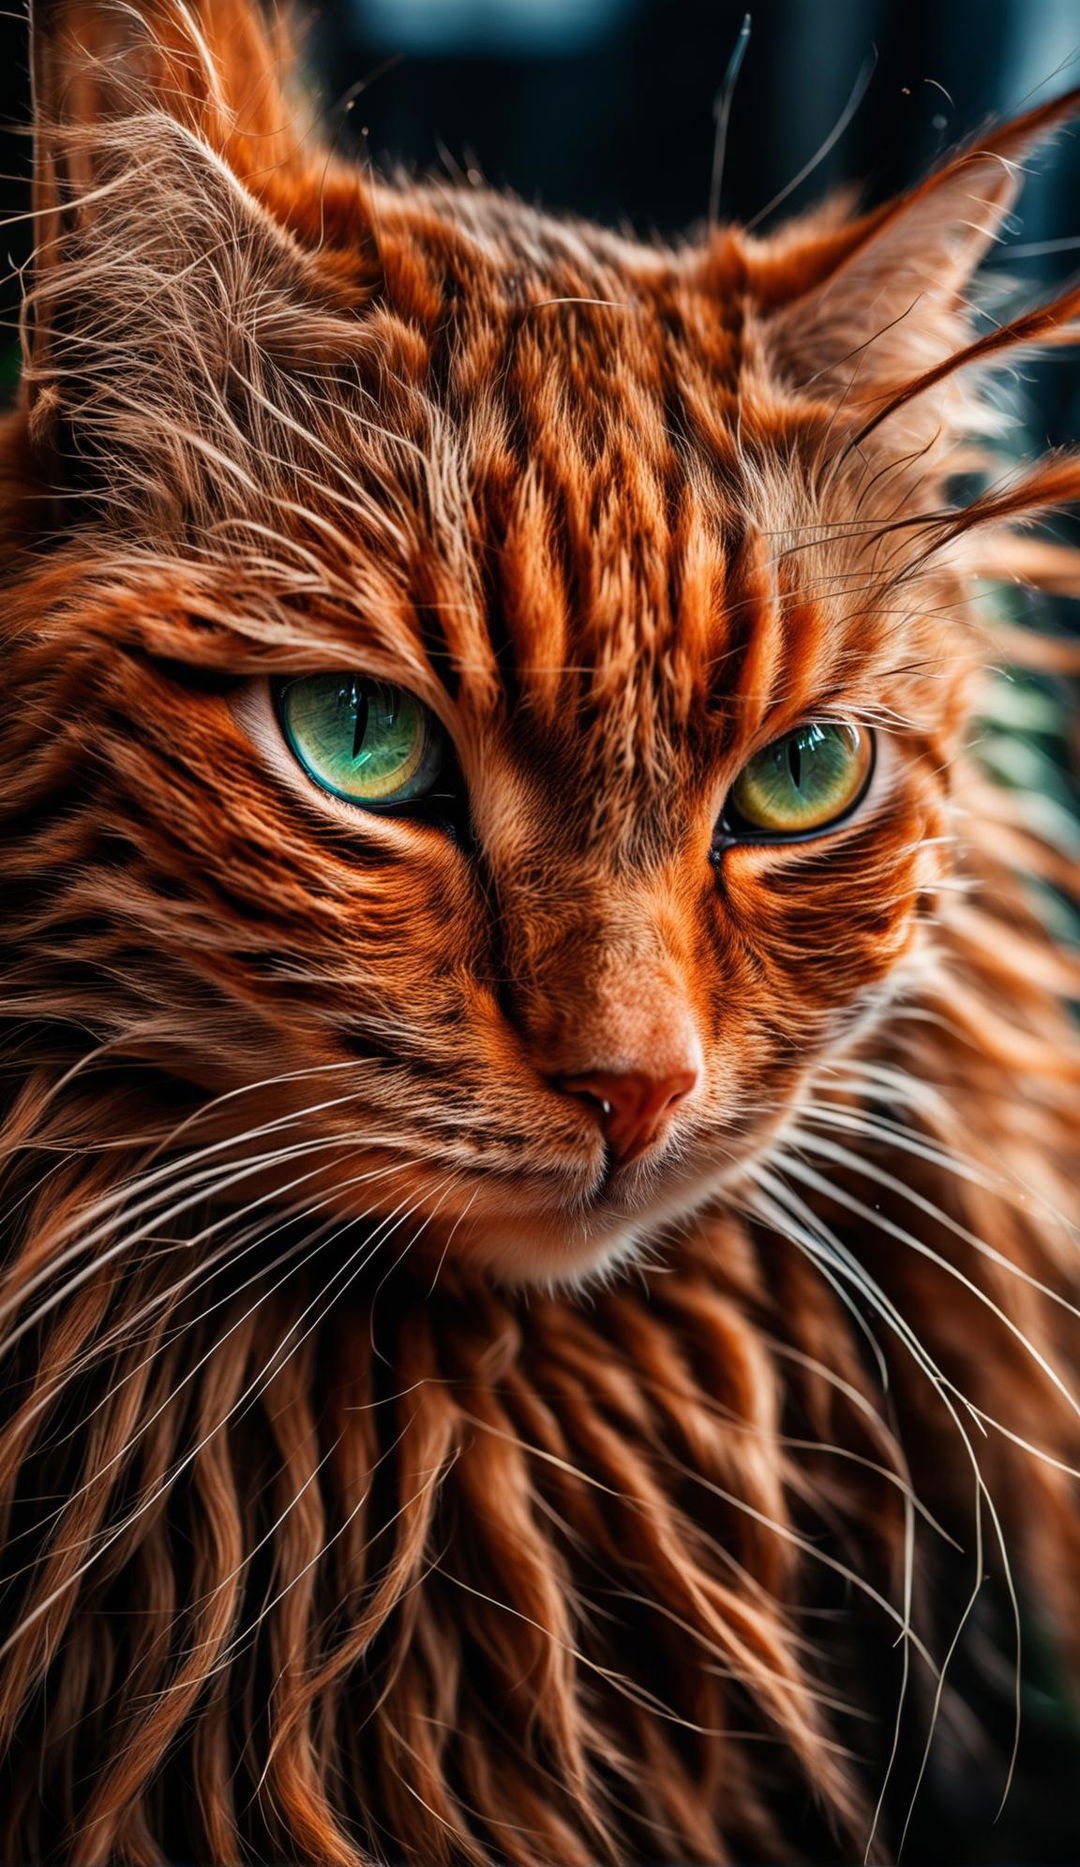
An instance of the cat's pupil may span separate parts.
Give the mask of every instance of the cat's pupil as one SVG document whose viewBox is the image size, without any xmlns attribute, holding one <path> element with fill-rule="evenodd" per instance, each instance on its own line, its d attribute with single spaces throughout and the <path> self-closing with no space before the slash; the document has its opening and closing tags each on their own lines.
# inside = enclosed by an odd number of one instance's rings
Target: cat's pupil
<svg viewBox="0 0 1080 1867">
<path fill-rule="evenodd" d="M 339 691 L 339 703 L 345 711 L 352 726 L 352 760 L 362 769 L 375 755 L 376 748 L 365 745 L 371 727 L 391 731 L 397 726 L 399 713 L 398 690 L 391 685 L 355 676 Z"/>
<path fill-rule="evenodd" d="M 788 753 L 789 767 L 793 783 L 796 788 L 801 788 L 801 745 L 799 736 L 795 735 L 788 741 Z"/>
<path fill-rule="evenodd" d="M 354 679 L 351 683 L 350 703 L 353 716 L 353 732 L 352 755 L 354 762 L 359 759 L 367 728 L 369 713 L 369 704 L 366 684 Z"/>
</svg>

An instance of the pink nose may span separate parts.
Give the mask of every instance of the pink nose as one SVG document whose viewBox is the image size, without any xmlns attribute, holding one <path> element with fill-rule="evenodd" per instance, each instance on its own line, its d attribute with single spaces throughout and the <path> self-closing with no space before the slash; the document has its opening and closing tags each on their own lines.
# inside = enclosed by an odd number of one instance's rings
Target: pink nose
<svg viewBox="0 0 1080 1867">
<path fill-rule="evenodd" d="M 644 1071 L 600 1072 L 557 1079 L 557 1086 L 565 1092 L 583 1100 L 595 1114 L 610 1148 L 620 1163 L 627 1163 L 643 1153 L 657 1136 L 669 1115 L 694 1087 L 697 1080 L 697 1069 L 683 1068 L 654 1076 Z"/>
</svg>

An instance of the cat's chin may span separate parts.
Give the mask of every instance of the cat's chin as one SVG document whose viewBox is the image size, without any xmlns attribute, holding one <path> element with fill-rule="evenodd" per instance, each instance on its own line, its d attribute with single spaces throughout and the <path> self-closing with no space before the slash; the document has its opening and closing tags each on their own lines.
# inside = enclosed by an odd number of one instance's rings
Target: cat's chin
<svg viewBox="0 0 1080 1867">
<path fill-rule="evenodd" d="M 681 1228 L 720 1194 L 731 1173 L 719 1173 L 713 1163 L 705 1172 L 661 1189 L 639 1204 L 602 1198 L 572 1210 L 508 1212 L 503 1216 L 489 1213 L 460 1228 L 451 1247 L 459 1266 L 475 1270 L 506 1288 L 534 1286 L 554 1290 L 576 1289 L 596 1279 L 606 1280 L 634 1263 L 658 1261 L 671 1246 Z"/>
<path fill-rule="evenodd" d="M 462 1260 L 498 1284 L 509 1287 L 538 1286 L 553 1290 L 579 1286 L 595 1278 L 608 1276 L 641 1255 L 655 1227 L 646 1219 L 632 1220 L 611 1214 L 605 1221 L 517 1219 L 476 1230 L 460 1254 Z"/>
</svg>

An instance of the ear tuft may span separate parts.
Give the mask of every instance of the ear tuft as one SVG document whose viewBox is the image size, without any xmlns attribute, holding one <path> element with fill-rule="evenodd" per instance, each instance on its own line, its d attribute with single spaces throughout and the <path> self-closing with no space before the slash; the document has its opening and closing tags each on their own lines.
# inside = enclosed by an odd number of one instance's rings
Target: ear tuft
<svg viewBox="0 0 1080 1867">
<path fill-rule="evenodd" d="M 998 237 L 1021 190 L 1026 162 L 1080 112 L 1079 87 L 970 142 L 915 189 L 839 229 L 825 228 L 819 220 L 796 224 L 772 241 L 749 244 L 747 266 L 751 293 L 766 318 L 770 356 L 797 388 L 816 382 L 835 393 L 848 393 L 853 383 L 869 397 L 894 392 L 915 377 L 933 370 L 971 334 L 965 315 L 967 291 L 976 270 Z"/>
<path fill-rule="evenodd" d="M 198 134 L 246 178 L 291 166 L 301 158 L 303 137 L 310 125 L 298 118 L 299 103 L 294 82 L 295 52 L 281 19 L 265 16 L 253 0 L 30 0 L 30 46 L 35 125 L 40 147 L 67 133 L 158 108 Z"/>
<path fill-rule="evenodd" d="M 326 180 L 327 158 L 308 144 L 283 90 L 284 38 L 242 0 L 161 0 L 38 0 L 34 21 L 36 255 L 24 320 L 29 438 L 68 515 L 80 510 L 79 496 L 131 528 L 141 514 L 158 539 L 219 522 L 242 485 L 254 500 L 270 460 L 284 453 L 280 435 L 316 397 L 319 382 L 354 360 L 363 329 L 355 314 L 370 294 L 371 272 L 360 252 L 364 202 L 356 184 L 348 192 L 351 246 L 335 258 L 309 248 L 287 222 L 290 201 L 303 219 Z"/>
</svg>

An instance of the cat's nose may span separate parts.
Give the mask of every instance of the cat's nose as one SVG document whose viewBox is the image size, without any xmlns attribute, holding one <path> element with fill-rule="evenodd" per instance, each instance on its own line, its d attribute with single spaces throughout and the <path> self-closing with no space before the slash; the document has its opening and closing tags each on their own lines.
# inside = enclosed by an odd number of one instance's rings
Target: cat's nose
<svg viewBox="0 0 1080 1867">
<path fill-rule="evenodd" d="M 604 1071 L 554 1079 L 561 1091 L 582 1100 L 596 1117 L 610 1149 L 620 1164 L 625 1164 L 640 1156 L 658 1137 L 671 1114 L 695 1086 L 698 1075 L 696 1064 L 688 1064 L 654 1074 L 644 1070 Z"/>
</svg>

